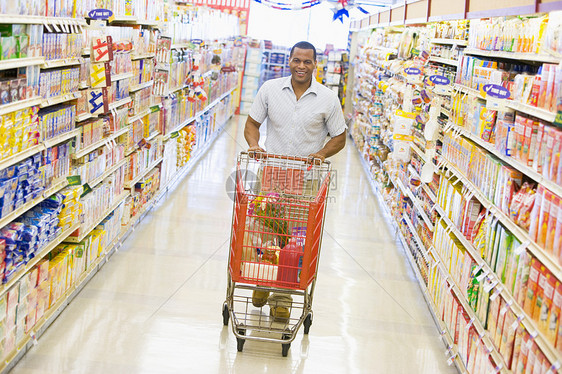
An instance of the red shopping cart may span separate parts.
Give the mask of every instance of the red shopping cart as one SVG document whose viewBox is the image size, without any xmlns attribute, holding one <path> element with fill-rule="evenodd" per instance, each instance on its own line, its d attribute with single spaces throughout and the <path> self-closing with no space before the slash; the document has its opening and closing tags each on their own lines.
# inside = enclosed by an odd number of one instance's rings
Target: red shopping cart
<svg viewBox="0 0 562 374">
<path fill-rule="evenodd" d="M 228 280 L 226 300 L 223 306 L 223 322 L 226 327 L 231 317 L 233 331 L 237 339 L 237 349 L 242 352 L 245 340 L 253 340 L 282 343 L 282 356 L 286 356 L 300 326 L 304 324 L 304 333 L 308 334 L 312 321 L 312 301 L 317 274 L 325 213 L 326 201 L 328 195 L 331 167 L 329 162 L 314 163 L 308 158 L 259 153 L 248 153 L 242 152 L 237 159 L 235 195 L 228 267 Z M 273 296 L 261 305 L 254 305 L 252 295 L 256 291 Z M 286 315 L 282 318 L 271 312 L 276 308 L 285 308 Z M 268 307 L 271 313 L 266 313 Z"/>
</svg>

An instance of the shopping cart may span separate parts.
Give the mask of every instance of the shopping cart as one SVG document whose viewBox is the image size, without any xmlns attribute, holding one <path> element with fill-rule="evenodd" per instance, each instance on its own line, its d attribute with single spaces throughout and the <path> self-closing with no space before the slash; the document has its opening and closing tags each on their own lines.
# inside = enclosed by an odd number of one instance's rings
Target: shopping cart
<svg viewBox="0 0 562 374">
<path fill-rule="evenodd" d="M 227 296 L 223 308 L 223 322 L 226 327 L 232 318 L 232 329 L 237 339 L 237 350 L 242 351 L 246 340 L 282 343 L 282 356 L 286 356 L 300 326 L 304 324 L 304 333 L 308 334 L 312 321 L 312 302 L 318 266 L 326 204 L 329 188 L 331 167 L 329 162 L 317 163 L 308 158 L 259 153 L 241 152 L 237 161 L 233 220 L 229 255 Z M 253 299 L 254 291 L 271 296 L 268 300 L 255 304 Z M 273 309 L 285 311 L 285 318 L 280 318 L 278 313 L 274 316 Z"/>
</svg>

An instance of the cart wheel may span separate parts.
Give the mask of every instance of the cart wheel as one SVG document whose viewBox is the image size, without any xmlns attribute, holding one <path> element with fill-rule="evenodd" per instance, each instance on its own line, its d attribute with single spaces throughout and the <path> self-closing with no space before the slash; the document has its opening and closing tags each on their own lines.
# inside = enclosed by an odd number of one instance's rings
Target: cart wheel
<svg viewBox="0 0 562 374">
<path fill-rule="evenodd" d="M 227 305 L 225 304 L 223 307 L 222 315 L 223 317 L 223 322 L 224 326 L 228 326 L 229 320 L 229 310 Z"/>
<path fill-rule="evenodd" d="M 282 355 L 283 357 L 287 357 L 289 349 L 290 349 L 291 343 L 286 343 L 288 344 L 282 344 Z M 288 335 L 284 334 L 282 337 L 283 340 L 288 340 L 290 339 L 290 335 Z"/>
<path fill-rule="evenodd" d="M 304 325 L 304 334 L 308 334 L 311 326 L 312 324 L 312 315 L 310 312 L 305 319 L 303 323 Z"/>
<path fill-rule="evenodd" d="M 237 348 L 238 352 L 242 352 L 245 341 L 245 339 L 239 338 L 237 336 Z M 238 332 L 241 335 L 245 335 L 245 330 L 243 329 L 239 329 Z"/>
<path fill-rule="evenodd" d="M 245 342 L 245 339 L 237 338 L 237 348 L 238 352 L 242 352 L 243 351 L 243 347 Z"/>
</svg>

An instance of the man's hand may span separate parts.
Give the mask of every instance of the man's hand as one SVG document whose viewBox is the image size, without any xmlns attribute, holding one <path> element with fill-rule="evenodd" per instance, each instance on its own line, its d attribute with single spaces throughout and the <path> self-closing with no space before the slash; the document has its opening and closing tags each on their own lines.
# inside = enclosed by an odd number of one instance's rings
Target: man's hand
<svg viewBox="0 0 562 374">
<path fill-rule="evenodd" d="M 318 165 L 319 165 L 323 162 L 324 162 L 326 157 L 323 154 L 319 153 L 313 153 L 308 156 L 310 159 L 311 157 L 311 163 L 313 162 Z"/>
<path fill-rule="evenodd" d="M 252 146 L 248 148 L 248 153 L 253 152 L 260 152 L 264 153 L 266 152 L 263 148 L 258 145 L 256 146 Z"/>
</svg>

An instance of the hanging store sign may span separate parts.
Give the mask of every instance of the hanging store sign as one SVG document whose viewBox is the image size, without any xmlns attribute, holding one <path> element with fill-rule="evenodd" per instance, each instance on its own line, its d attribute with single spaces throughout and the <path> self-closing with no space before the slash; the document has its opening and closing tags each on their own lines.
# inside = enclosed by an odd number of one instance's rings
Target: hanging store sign
<svg viewBox="0 0 562 374">
<path fill-rule="evenodd" d="M 91 19 L 98 20 L 107 20 L 113 16 L 113 12 L 111 10 L 105 9 L 93 9 L 88 13 L 88 17 Z"/>
</svg>

